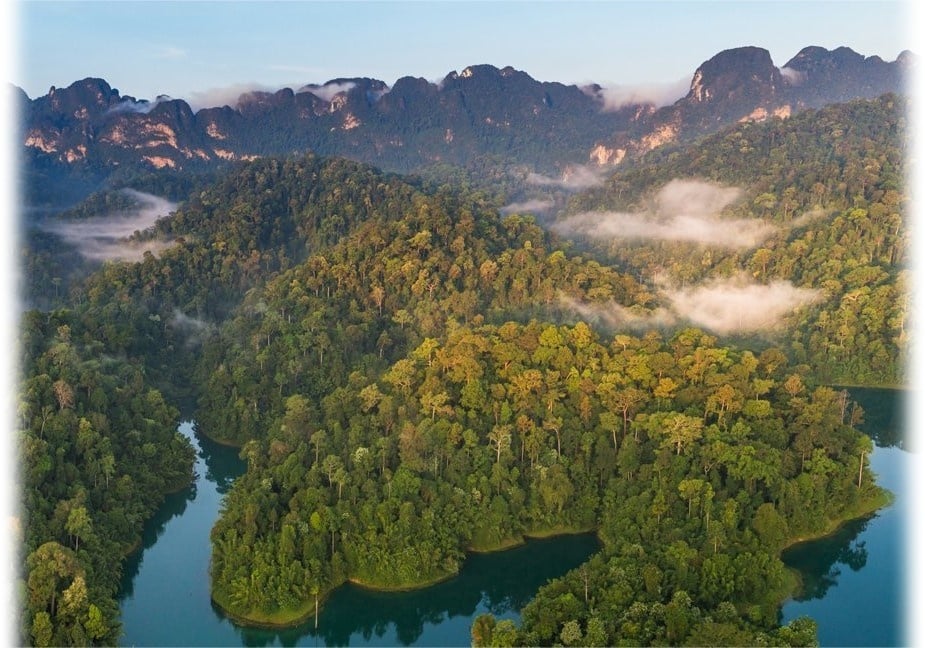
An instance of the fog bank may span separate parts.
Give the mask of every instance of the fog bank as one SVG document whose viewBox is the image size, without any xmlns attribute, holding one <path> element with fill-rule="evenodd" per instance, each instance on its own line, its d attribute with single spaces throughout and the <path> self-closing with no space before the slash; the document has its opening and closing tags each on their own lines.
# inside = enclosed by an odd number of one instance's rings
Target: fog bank
<svg viewBox="0 0 925 648">
<path fill-rule="evenodd" d="M 679 325 L 686 322 L 720 335 L 771 332 L 783 325 L 786 317 L 799 308 L 810 304 L 821 298 L 821 291 L 796 287 L 786 281 L 778 281 L 767 284 L 757 284 L 743 277 L 728 279 L 717 279 L 692 287 L 660 290 L 660 298 L 667 306 L 648 311 L 627 308 L 615 302 L 595 303 L 582 302 L 563 295 L 559 295 L 558 304 L 588 321 L 601 324 L 612 329 L 646 329 Z"/>
<path fill-rule="evenodd" d="M 775 281 L 768 284 L 759 284 L 739 279 L 717 279 L 698 286 L 680 289 L 666 290 L 664 294 L 676 315 L 694 324 L 719 334 L 746 333 L 772 330 L 779 327 L 788 315 L 798 308 L 813 303 L 821 297 L 821 291 L 796 287 L 788 281 Z"/>
<path fill-rule="evenodd" d="M 651 105 L 657 108 L 671 105 L 686 95 L 690 88 L 690 78 L 686 77 L 673 82 L 632 85 L 617 85 L 601 87 L 594 95 L 602 102 L 602 110 L 606 112 L 613 112 L 630 105 Z"/>
<path fill-rule="evenodd" d="M 522 213 L 541 213 L 547 211 L 552 208 L 555 204 L 554 200 L 544 199 L 531 199 L 524 201 L 511 203 L 505 206 L 500 209 L 501 214 Z"/>
<path fill-rule="evenodd" d="M 113 260 L 124 261 L 137 261 L 143 258 L 145 252 L 159 253 L 173 244 L 161 241 L 136 241 L 129 238 L 136 232 L 140 232 L 152 227 L 157 220 L 168 215 L 176 209 L 176 204 L 160 197 L 130 189 L 124 189 L 123 192 L 136 200 L 140 205 L 135 209 L 79 220 L 54 220 L 43 223 L 42 229 L 58 236 L 75 247 L 84 258 L 101 261 Z"/>
<path fill-rule="evenodd" d="M 567 167 L 560 177 L 556 178 L 533 172 L 529 173 L 526 179 L 527 184 L 538 186 L 549 186 L 571 191 L 578 191 L 602 184 L 603 180 L 602 175 L 605 171 L 596 171 L 586 166 L 576 165 Z"/>
<path fill-rule="evenodd" d="M 599 239 L 620 239 L 686 241 L 715 246 L 735 248 L 753 248 L 777 231 L 773 225 L 756 219 L 729 219 L 720 217 L 721 211 L 742 196 L 742 190 L 734 187 L 724 187 L 697 180 L 672 180 L 659 190 L 649 208 L 635 212 L 604 211 L 600 212 L 584 212 L 569 217 L 552 225 L 552 229 L 563 236 L 583 236 Z"/>
</svg>

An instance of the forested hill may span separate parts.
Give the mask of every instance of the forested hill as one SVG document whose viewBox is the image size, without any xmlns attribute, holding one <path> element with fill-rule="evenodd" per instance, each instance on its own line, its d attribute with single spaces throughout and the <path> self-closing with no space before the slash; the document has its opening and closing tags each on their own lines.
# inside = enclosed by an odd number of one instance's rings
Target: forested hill
<svg viewBox="0 0 925 648">
<path fill-rule="evenodd" d="M 831 383 L 896 384 L 903 382 L 903 360 L 908 350 L 909 230 L 907 226 L 909 194 L 905 186 L 908 133 L 907 102 L 899 96 L 886 95 L 876 100 L 840 104 L 758 124 L 744 123 L 711 136 L 694 145 L 661 149 L 648 154 L 633 168 L 614 174 L 599 186 L 575 195 L 552 228 L 590 248 L 599 258 L 664 287 L 659 296 L 663 303 L 681 287 L 706 299 L 706 288 L 728 288 L 727 293 L 750 291 L 770 297 L 755 308 L 773 308 L 770 289 L 775 287 L 817 292 L 812 304 L 784 318 L 772 335 L 795 361 L 808 364 L 819 378 Z"/>
<path fill-rule="evenodd" d="M 167 491 L 184 486 L 190 477 L 191 447 L 175 433 L 179 406 L 202 395 L 201 417 L 212 435 L 242 442 L 262 435 L 283 407 L 281 397 L 302 390 L 318 399 L 344 382 L 358 367 L 382 368 L 430 334 L 444 331 L 450 318 L 485 318 L 487 302 L 527 313 L 543 310 L 534 297 L 564 289 L 580 299 L 593 287 L 628 303 L 647 299 L 642 286 L 597 264 L 545 249 L 548 234 L 521 217 L 500 218 L 495 205 L 479 194 L 421 188 L 357 163 L 306 156 L 284 160 L 268 159 L 246 164 L 212 186 L 197 190 L 172 216 L 133 238 L 136 244 L 157 243 L 158 254 L 147 253 L 139 262 L 112 261 L 59 297 L 55 311 L 30 311 L 24 318 L 19 440 L 23 467 L 25 588 L 28 593 L 21 621 L 24 641 L 42 645 L 112 643 L 119 633 L 115 600 L 121 554 L 139 537 L 141 525 Z"/>
</svg>

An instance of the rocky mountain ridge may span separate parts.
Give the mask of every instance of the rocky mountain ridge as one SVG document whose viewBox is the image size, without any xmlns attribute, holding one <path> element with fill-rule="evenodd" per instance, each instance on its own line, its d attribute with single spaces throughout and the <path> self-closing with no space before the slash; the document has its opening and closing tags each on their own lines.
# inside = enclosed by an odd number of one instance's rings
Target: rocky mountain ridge
<svg viewBox="0 0 925 648">
<path fill-rule="evenodd" d="M 888 92 L 901 93 L 914 56 L 906 51 L 890 64 L 877 57 L 865 57 L 844 47 L 831 51 L 818 47 L 806 47 L 781 68 L 774 66 L 768 51 L 754 46 L 722 51 L 695 70 L 688 94 L 668 107 L 632 102 L 617 109 L 605 108 L 600 85 L 587 87 L 541 82 L 514 68 L 478 64 L 447 75 L 439 84 L 406 76 L 389 88 L 383 81 L 367 78 L 334 79 L 322 85 L 242 94 L 234 106 L 209 107 L 195 112 L 186 101 L 162 96 L 150 102 L 122 95 L 103 79 L 88 78 L 31 100 L 17 87 L 26 170 L 49 176 L 79 172 L 100 179 L 120 168 L 192 170 L 232 161 L 311 150 L 319 154 L 342 156 L 375 164 L 385 169 L 404 172 L 441 162 L 465 166 L 479 157 L 495 156 L 547 172 L 582 163 L 610 165 L 669 142 L 688 140 L 738 121 L 785 117 L 798 110 L 858 98 L 872 98 Z"/>
</svg>

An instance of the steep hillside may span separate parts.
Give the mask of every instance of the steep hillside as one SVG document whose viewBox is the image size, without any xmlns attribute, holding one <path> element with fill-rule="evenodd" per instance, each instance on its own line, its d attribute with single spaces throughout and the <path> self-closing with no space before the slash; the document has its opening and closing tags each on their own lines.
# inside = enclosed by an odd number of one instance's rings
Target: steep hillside
<svg viewBox="0 0 925 648">
<path fill-rule="evenodd" d="M 831 382 L 886 384 L 901 383 L 908 336 L 908 198 L 904 183 L 907 132 L 906 102 L 889 94 L 880 99 L 833 106 L 759 124 L 745 123 L 707 138 L 693 146 L 649 153 L 636 168 L 614 175 L 602 185 L 575 196 L 553 229 L 568 237 L 575 237 L 621 268 L 662 286 L 661 304 L 683 310 L 694 321 L 709 327 L 706 310 L 749 292 L 755 297 L 733 305 L 740 312 L 773 310 L 775 289 L 813 291 L 815 298 L 796 314 L 782 313 L 779 327 L 766 332 L 779 342 L 786 339 L 794 358 L 810 365 L 819 377 Z M 715 332 L 759 333 L 771 327 L 739 327 L 717 318 L 712 327 Z M 685 310 L 683 302 L 698 302 Z"/>
</svg>

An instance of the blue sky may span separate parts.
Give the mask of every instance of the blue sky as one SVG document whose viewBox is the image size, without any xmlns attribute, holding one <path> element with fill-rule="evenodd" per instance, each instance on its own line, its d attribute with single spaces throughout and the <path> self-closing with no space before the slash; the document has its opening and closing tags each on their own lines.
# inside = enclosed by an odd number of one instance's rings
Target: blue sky
<svg viewBox="0 0 925 648">
<path fill-rule="evenodd" d="M 389 84 L 406 75 L 436 80 L 472 64 L 512 65 L 541 80 L 610 85 L 633 85 L 688 80 L 698 65 L 721 50 L 749 44 L 767 48 L 779 67 L 806 45 L 848 46 L 862 54 L 893 60 L 902 49 L 915 49 L 905 2 L 839 2 L 733 1 L 718 2 L 271 2 L 20 2 L 16 5 L 19 60 L 9 79 L 33 98 L 87 76 L 100 76 L 123 93 L 150 100 L 159 94 L 188 99 L 196 93 L 230 86 L 276 88 L 351 76 L 371 76 Z"/>
</svg>

